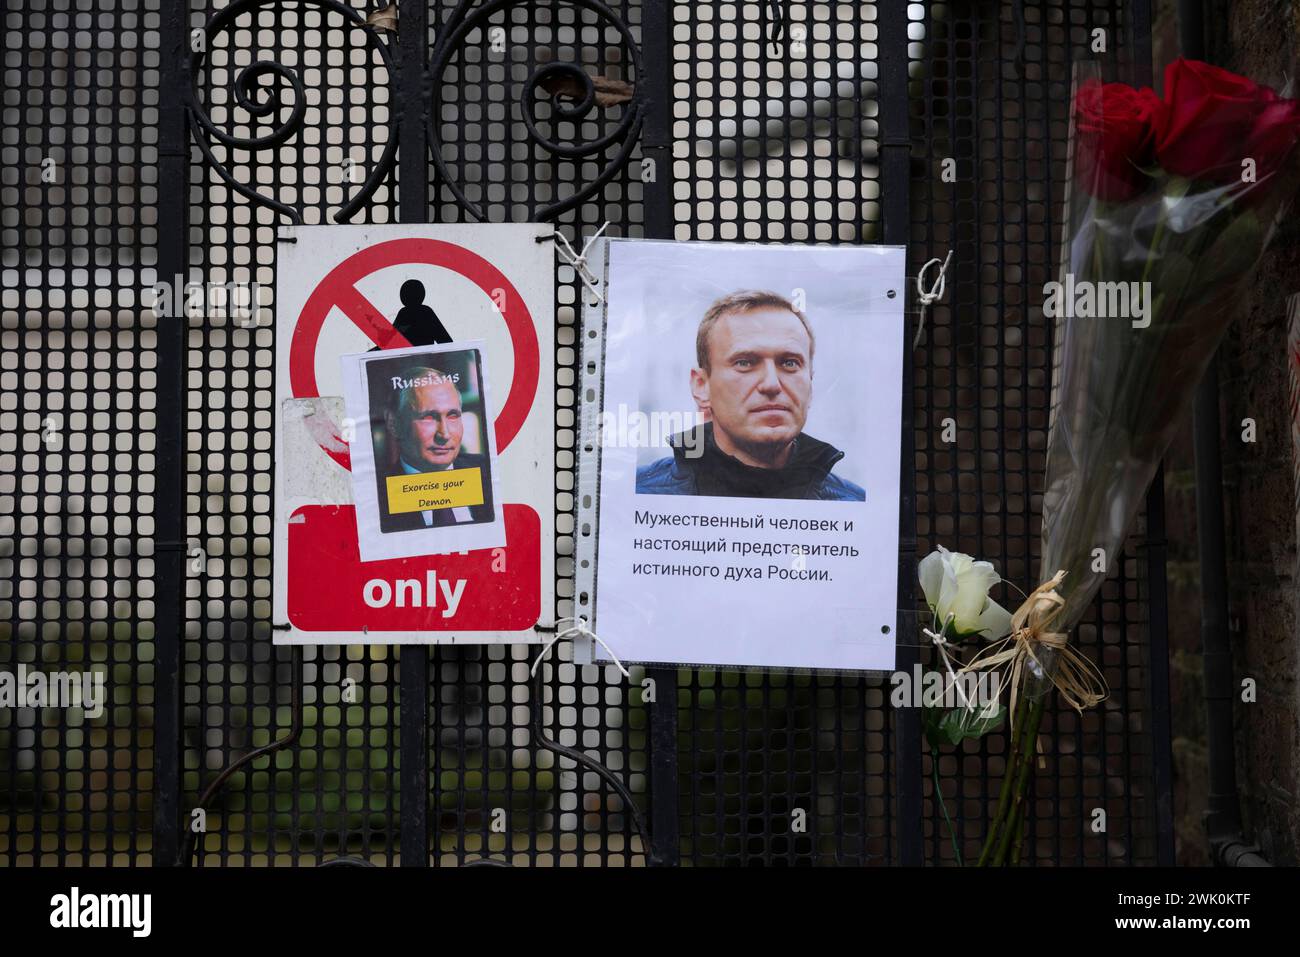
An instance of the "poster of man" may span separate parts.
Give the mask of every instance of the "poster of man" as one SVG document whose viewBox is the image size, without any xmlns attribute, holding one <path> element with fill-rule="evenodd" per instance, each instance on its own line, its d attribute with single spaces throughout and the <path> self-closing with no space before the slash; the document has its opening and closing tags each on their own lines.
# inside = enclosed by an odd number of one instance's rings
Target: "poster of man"
<svg viewBox="0 0 1300 957">
<path fill-rule="evenodd" d="M 556 520 L 555 255 L 552 225 L 515 223 L 399 224 L 282 226 L 275 288 L 273 640 L 283 644 L 535 642 L 555 627 Z"/>
<path fill-rule="evenodd" d="M 589 625 L 620 659 L 650 663 L 855 671 L 893 668 L 895 648 L 902 409 L 904 251 L 897 247 L 828 247 L 610 240 L 605 258 L 606 306 L 587 312 L 583 343 L 599 343 L 599 409 L 585 415 L 588 441 L 597 451 L 594 551 L 598 574 L 578 586 L 589 594 Z M 596 645 L 596 660 L 611 659 Z"/>
<path fill-rule="evenodd" d="M 679 433 L 669 443 L 673 453 L 637 470 L 636 491 L 642 494 L 704 495 L 863 502 L 864 489 L 832 471 L 846 453 L 803 432 L 813 398 L 815 333 L 808 316 L 780 293 L 758 290 L 739 290 L 718 298 L 704 312 L 695 335 L 696 364 L 689 372 L 690 393 L 703 420 L 691 434 Z"/>
<path fill-rule="evenodd" d="M 352 443 L 352 477 L 362 560 L 454 552 L 502 545 L 504 534 L 497 507 L 495 454 L 481 344 L 461 342 L 342 357 L 344 391 L 355 437 Z"/>
</svg>

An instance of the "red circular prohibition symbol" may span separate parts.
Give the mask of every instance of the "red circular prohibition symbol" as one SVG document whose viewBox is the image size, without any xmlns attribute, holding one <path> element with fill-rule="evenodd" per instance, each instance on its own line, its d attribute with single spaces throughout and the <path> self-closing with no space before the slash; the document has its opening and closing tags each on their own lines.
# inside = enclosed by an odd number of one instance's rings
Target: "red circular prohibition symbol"
<svg viewBox="0 0 1300 957">
<path fill-rule="evenodd" d="M 291 392 L 297 399 L 319 398 L 315 369 L 315 351 L 326 316 L 336 305 L 381 349 L 408 347 L 409 343 L 355 287 L 361 279 L 383 268 L 417 262 L 449 269 L 474 282 L 490 298 L 495 288 L 506 292 L 506 306 L 502 311 L 513 346 L 514 372 L 511 388 L 494 424 L 499 454 L 504 451 L 520 430 L 531 409 L 538 385 L 540 365 L 539 344 L 531 313 L 511 282 L 490 262 L 464 247 L 438 240 L 414 238 L 386 241 L 363 249 L 341 262 L 321 280 L 308 298 L 300 314 L 291 339 L 289 362 Z M 342 466 L 350 471 L 350 451 L 323 449 Z M 335 427 L 335 440 L 342 442 Z"/>
</svg>

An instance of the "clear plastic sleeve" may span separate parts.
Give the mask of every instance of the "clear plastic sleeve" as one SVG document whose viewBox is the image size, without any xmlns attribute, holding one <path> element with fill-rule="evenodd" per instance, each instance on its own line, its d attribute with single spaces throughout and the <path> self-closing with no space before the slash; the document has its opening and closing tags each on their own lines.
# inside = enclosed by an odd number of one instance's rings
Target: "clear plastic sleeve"
<svg viewBox="0 0 1300 957">
<path fill-rule="evenodd" d="M 1159 464 L 1228 325 L 1251 282 L 1252 273 L 1295 186 L 1296 102 L 1211 67 L 1180 61 L 1166 74 L 1165 102 L 1153 93 L 1077 75 L 1071 138 L 1073 155 L 1067 237 L 1058 287 L 1047 295 L 1043 311 L 1056 319 L 1053 392 L 1043 505 L 1041 580 L 1063 569 L 1067 574 L 1061 591 L 1066 603 L 1054 626 L 1064 632 L 1078 622 L 1119 554 Z"/>
</svg>

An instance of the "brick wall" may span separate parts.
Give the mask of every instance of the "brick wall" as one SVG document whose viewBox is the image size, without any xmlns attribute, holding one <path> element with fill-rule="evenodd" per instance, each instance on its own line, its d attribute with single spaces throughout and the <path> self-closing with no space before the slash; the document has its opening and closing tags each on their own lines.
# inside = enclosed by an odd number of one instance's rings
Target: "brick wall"
<svg viewBox="0 0 1300 957">
<path fill-rule="evenodd" d="M 1297 452 L 1292 442 L 1287 299 L 1300 290 L 1300 228 L 1292 224 L 1277 234 L 1219 354 L 1231 625 L 1237 683 L 1252 677 L 1257 685 L 1255 703 L 1238 702 L 1236 709 L 1238 779 L 1247 831 L 1273 863 L 1295 865 L 1300 858 L 1300 608 L 1300 565 L 1297 558 Z M 1189 422 L 1165 462 L 1170 551 L 1171 669 L 1179 863 L 1202 864 L 1209 861 L 1201 818 L 1206 805 L 1207 763 L 1200 642 L 1200 598 L 1196 540 L 1193 462 Z M 1277 87 L 1294 71 L 1300 44 L 1300 0 L 1213 0 L 1207 14 L 1211 61 Z M 1158 77 L 1165 61 L 1177 55 L 1172 2 L 1161 2 L 1157 19 L 1156 66 Z M 1254 419 L 1256 441 L 1243 442 L 1243 419 Z"/>
</svg>

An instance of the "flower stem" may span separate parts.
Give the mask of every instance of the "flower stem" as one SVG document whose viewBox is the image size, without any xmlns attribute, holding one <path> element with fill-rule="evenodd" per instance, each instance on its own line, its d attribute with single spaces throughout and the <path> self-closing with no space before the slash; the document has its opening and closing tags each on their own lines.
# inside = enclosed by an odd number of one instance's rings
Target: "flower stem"
<svg viewBox="0 0 1300 957">
<path fill-rule="evenodd" d="M 997 842 L 1000 830 L 1010 806 L 1009 801 L 1010 790 L 1018 768 L 1019 752 L 1016 739 L 1009 735 L 1011 746 L 998 799 L 997 807 L 978 860 L 977 866 L 986 866 Z M 1023 698 L 1017 702 L 1016 714 L 1009 727 L 1019 728 L 1026 713 L 1028 701 Z"/>
<path fill-rule="evenodd" d="M 1007 845 L 1007 840 L 1018 832 L 1028 811 L 1028 794 L 1036 753 L 1037 736 L 1048 695 L 1044 693 L 1034 701 L 1030 708 L 1018 746 L 1020 754 L 1020 763 L 1013 797 L 1012 826 L 1004 833 L 995 863 L 1000 864 L 1006 863 L 1004 855 Z"/>
<path fill-rule="evenodd" d="M 953 826 L 947 811 L 941 788 L 939 772 L 939 762 L 940 754 L 938 749 L 932 746 L 931 751 L 933 781 L 935 797 L 939 804 L 949 833 L 955 856 L 959 866 L 964 866 L 961 852 Z"/>
<path fill-rule="evenodd" d="M 1021 861 L 1022 845 L 1028 819 L 1027 813 L 1022 817 L 1021 826 L 1017 828 L 1016 835 L 1012 847 L 1010 864 L 1017 867 Z"/>
<path fill-rule="evenodd" d="M 1013 838 L 1019 841 L 1018 834 L 1025 820 L 1028 790 L 1035 758 L 1037 737 L 1048 696 L 1046 692 L 1030 703 L 1026 694 L 1018 701 L 1016 727 L 1020 730 L 1012 742 L 1012 751 L 1000 791 L 998 806 L 979 858 L 979 866 L 1001 866 L 1007 862 L 1007 856 Z M 1014 852 L 1017 861 L 1020 853 L 1017 848 Z"/>
<path fill-rule="evenodd" d="M 1160 201 L 1156 225 L 1152 238 L 1151 246 L 1142 272 L 1140 281 L 1145 283 L 1149 278 L 1153 264 L 1161 255 L 1159 247 L 1164 235 L 1167 219 L 1166 206 L 1163 197 Z"/>
<path fill-rule="evenodd" d="M 1006 856 L 1012 836 L 1017 832 L 1020 826 L 1023 807 L 1018 798 L 1013 802 L 1008 822 L 1003 828 L 999 838 L 997 847 L 992 862 L 993 866 L 1003 866 L 1006 862 Z"/>
</svg>

